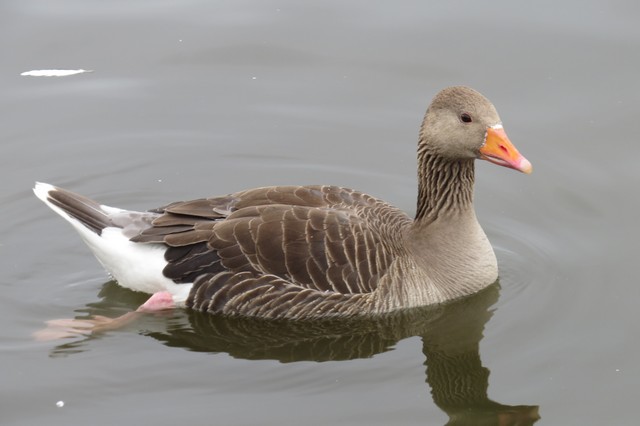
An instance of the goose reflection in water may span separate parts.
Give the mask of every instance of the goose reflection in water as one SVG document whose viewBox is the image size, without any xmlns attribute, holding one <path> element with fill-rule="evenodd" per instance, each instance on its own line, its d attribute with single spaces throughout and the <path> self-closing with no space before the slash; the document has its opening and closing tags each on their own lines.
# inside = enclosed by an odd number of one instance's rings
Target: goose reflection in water
<svg viewBox="0 0 640 426">
<path fill-rule="evenodd" d="M 435 404 L 449 416 L 448 425 L 486 425 L 513 426 L 532 425 L 540 418 L 537 405 L 507 405 L 492 401 L 488 396 L 489 370 L 483 366 L 479 352 L 479 345 L 485 325 L 492 315 L 490 308 L 498 299 L 500 287 L 497 283 L 476 294 L 448 304 L 408 310 L 376 318 L 320 321 L 281 321 L 225 317 L 188 310 L 170 313 L 164 329 L 156 331 L 145 330 L 140 332 L 154 338 L 168 346 L 201 352 L 226 353 L 236 358 L 256 360 L 276 360 L 284 363 L 300 361 L 332 361 L 368 358 L 391 349 L 402 339 L 414 336 L 422 337 L 426 369 L 426 380 Z M 82 320 L 100 318 L 100 314 L 113 314 L 114 306 L 120 309 L 139 305 L 138 295 L 111 282 L 102 287 L 101 302 L 87 305 L 83 315 L 73 320 L 74 324 L 82 324 Z M 87 350 L 90 341 L 108 335 L 95 329 L 83 339 L 60 345 L 53 349 L 51 356 L 63 356 Z M 145 316 L 163 314 L 148 314 L 140 312 L 129 312 L 116 320 L 108 319 L 109 329 L 126 325 L 130 327 Z M 76 329 L 76 336 L 82 333 L 81 327 Z"/>
</svg>

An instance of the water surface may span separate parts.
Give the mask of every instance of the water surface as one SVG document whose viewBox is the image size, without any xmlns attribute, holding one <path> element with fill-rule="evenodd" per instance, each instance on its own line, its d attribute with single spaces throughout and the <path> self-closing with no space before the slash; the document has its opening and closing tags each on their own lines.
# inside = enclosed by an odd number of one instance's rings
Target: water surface
<svg viewBox="0 0 640 426">
<path fill-rule="evenodd" d="M 635 2 L 491 3 L 465 1 L 434 5 L 424 2 L 163 1 L 165 2 L 5 1 L 0 8 L 2 146 L 1 151 L 0 297 L 0 375 L 0 418 L 2 425 L 174 423 L 386 425 L 533 424 L 568 425 L 636 424 L 638 330 L 637 283 L 639 180 L 636 114 L 639 96 L 640 11 Z M 35 180 L 54 183 L 119 207 L 144 210 L 172 201 L 273 184 L 337 184 L 367 191 L 412 212 L 415 206 L 415 150 L 418 126 L 429 100 L 442 86 L 465 83 L 483 92 L 496 104 L 510 138 L 534 165 L 534 174 L 526 176 L 485 163 L 477 165 L 476 210 L 500 260 L 500 283 L 475 296 L 450 305 L 421 309 L 379 320 L 354 323 L 278 324 L 224 319 L 184 311 L 143 318 L 118 331 L 60 342 L 36 342 L 30 336 L 48 320 L 95 314 L 115 316 L 136 308 L 145 298 L 112 284 L 72 229 L 40 203 L 30 192 Z M 20 72 L 48 68 L 90 69 L 95 72 L 62 78 L 21 77 Z"/>
</svg>

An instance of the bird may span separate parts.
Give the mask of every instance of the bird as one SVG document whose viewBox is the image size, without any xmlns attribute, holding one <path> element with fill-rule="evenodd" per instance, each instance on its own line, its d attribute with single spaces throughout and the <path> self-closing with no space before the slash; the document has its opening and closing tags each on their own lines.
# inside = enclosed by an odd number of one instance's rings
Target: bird
<svg viewBox="0 0 640 426">
<path fill-rule="evenodd" d="M 474 163 L 477 158 L 528 174 L 533 166 L 511 143 L 493 103 L 477 91 L 465 86 L 450 86 L 437 93 L 428 107 L 419 131 L 417 154 L 418 195 L 415 217 L 374 196 L 339 186 L 321 185 L 260 187 L 220 196 L 175 202 L 141 213 L 103 205 L 86 197 L 46 183 L 35 183 L 34 194 L 72 225 L 102 265 L 120 286 L 152 295 L 138 310 L 147 312 L 181 307 L 219 315 L 299 320 L 381 315 L 404 309 L 443 303 L 476 293 L 498 280 L 498 268 L 493 248 L 478 221 L 473 207 Z"/>
</svg>

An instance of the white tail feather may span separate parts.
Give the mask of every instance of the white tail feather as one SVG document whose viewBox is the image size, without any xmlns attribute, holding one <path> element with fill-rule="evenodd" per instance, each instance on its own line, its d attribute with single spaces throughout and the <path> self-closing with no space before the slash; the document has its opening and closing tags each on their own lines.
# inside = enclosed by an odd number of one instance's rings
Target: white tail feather
<svg viewBox="0 0 640 426">
<path fill-rule="evenodd" d="M 85 225 L 79 220 L 51 201 L 50 193 L 60 190 L 53 185 L 37 182 L 33 190 L 36 196 L 73 226 L 98 260 L 114 279 L 122 286 L 130 289 L 147 293 L 155 293 L 161 291 L 169 291 L 174 297 L 176 303 L 184 302 L 191 288 L 191 284 L 177 284 L 164 276 L 162 272 L 167 263 L 164 257 L 166 247 L 161 244 L 148 244 L 131 242 L 124 234 L 123 229 L 118 227 L 105 227 L 99 234 Z M 103 214 L 107 216 L 125 213 L 122 209 L 99 205 L 100 211 L 95 214 Z"/>
</svg>

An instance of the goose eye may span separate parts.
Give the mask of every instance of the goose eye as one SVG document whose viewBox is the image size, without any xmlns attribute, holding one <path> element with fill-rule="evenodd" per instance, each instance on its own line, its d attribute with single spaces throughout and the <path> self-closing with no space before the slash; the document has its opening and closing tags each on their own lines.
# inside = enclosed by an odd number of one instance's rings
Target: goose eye
<svg viewBox="0 0 640 426">
<path fill-rule="evenodd" d="M 473 121 L 472 120 L 471 116 L 467 113 L 462 113 L 460 116 L 461 121 L 465 123 L 469 123 Z"/>
</svg>

